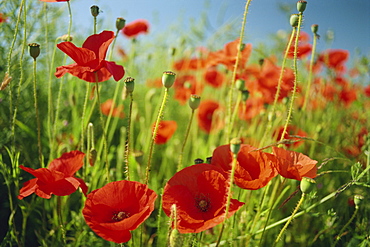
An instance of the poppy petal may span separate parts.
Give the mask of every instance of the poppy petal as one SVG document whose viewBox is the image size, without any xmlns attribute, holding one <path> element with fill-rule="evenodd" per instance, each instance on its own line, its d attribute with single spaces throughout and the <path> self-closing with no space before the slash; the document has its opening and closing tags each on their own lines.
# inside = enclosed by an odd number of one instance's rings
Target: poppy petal
<svg viewBox="0 0 370 247">
<path fill-rule="evenodd" d="M 72 42 L 63 42 L 56 45 L 62 51 L 65 53 L 74 60 L 77 64 L 82 65 L 86 64 L 88 62 L 97 58 L 93 51 L 85 48 L 76 47 Z"/>
<path fill-rule="evenodd" d="M 125 72 L 125 71 L 123 67 L 124 66 L 118 65 L 114 62 L 105 61 L 107 62 L 105 62 L 107 70 L 112 74 L 115 81 L 119 81 L 124 76 Z"/>
<path fill-rule="evenodd" d="M 114 38 L 114 32 L 112 31 L 103 31 L 103 32 L 89 36 L 83 44 L 82 47 L 87 49 L 95 53 L 97 59 L 101 61 L 105 59 L 108 48 Z"/>
</svg>

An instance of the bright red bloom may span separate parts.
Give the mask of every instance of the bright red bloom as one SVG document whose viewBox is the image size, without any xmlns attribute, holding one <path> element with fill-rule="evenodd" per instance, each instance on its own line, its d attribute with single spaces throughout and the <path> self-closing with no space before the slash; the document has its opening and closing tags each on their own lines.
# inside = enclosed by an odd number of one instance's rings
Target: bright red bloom
<svg viewBox="0 0 370 247">
<path fill-rule="evenodd" d="M 219 64 L 224 64 L 231 72 L 234 68 L 235 64 L 238 50 L 239 46 L 239 39 L 237 39 L 233 41 L 226 44 L 225 43 L 224 49 L 214 52 L 210 52 L 210 53 L 208 57 L 209 66 L 213 66 Z M 248 60 L 252 50 L 252 45 L 250 44 L 246 44 L 243 48 L 240 55 L 238 68 L 244 68 L 245 65 Z"/>
<path fill-rule="evenodd" d="M 301 181 L 303 177 L 315 178 L 317 175 L 317 161 L 312 159 L 305 155 L 301 153 L 290 151 L 280 148 L 276 147 L 272 147 L 274 155 L 275 155 L 278 161 L 276 167 L 280 175 L 286 178 L 293 179 Z"/>
<path fill-rule="evenodd" d="M 103 31 L 102 33 L 89 36 L 83 44 L 81 49 L 70 42 L 63 42 L 57 45 L 57 47 L 73 59 L 76 63 L 69 65 L 58 67 L 55 74 L 57 78 L 61 78 L 64 74 L 69 73 L 79 78 L 88 82 L 100 82 L 108 80 L 113 74 L 114 80 L 119 81 L 125 74 L 124 68 L 114 62 L 106 61 L 105 59 L 108 48 L 114 38 L 114 32 L 110 31 Z"/>
<path fill-rule="evenodd" d="M 243 120 L 249 120 L 253 118 L 263 112 L 264 112 L 264 101 L 263 97 L 249 97 L 239 108 L 239 118 Z"/>
<path fill-rule="evenodd" d="M 309 55 L 312 49 L 312 45 L 308 43 L 309 39 L 309 35 L 305 32 L 300 32 L 298 47 L 297 52 L 297 57 L 298 59 L 303 58 Z M 296 36 L 295 36 L 291 45 L 289 48 L 288 54 L 288 58 L 294 58 L 295 40 Z"/>
<path fill-rule="evenodd" d="M 235 184 L 239 187 L 244 189 L 255 190 L 266 186 L 269 181 L 277 175 L 274 165 L 277 162 L 275 156 L 271 154 L 256 150 L 256 148 L 246 144 L 242 144 L 239 152 L 237 158 L 237 163 L 235 173 Z M 231 164 L 233 159 L 233 155 L 230 149 L 230 145 L 223 145 L 218 147 L 214 150 L 211 163 L 216 166 L 222 168 L 225 172 L 230 172 L 231 168 Z"/>
<path fill-rule="evenodd" d="M 36 177 L 24 183 L 24 187 L 20 189 L 20 193 L 17 199 L 22 199 L 34 193 L 42 198 L 49 199 L 52 194 L 59 196 L 64 196 L 69 195 L 76 191 L 80 186 L 85 196 L 88 188 L 82 179 L 74 177 L 74 175 L 83 165 L 83 159 L 85 154 L 79 151 L 70 151 L 72 152 L 65 153 L 59 158 L 55 159 L 50 163 L 48 168 L 32 169 L 21 165 L 20 168 Z"/>
<path fill-rule="evenodd" d="M 204 100 L 203 102 L 202 100 L 198 109 L 198 124 L 201 129 L 206 132 L 209 133 L 213 130 L 215 130 L 219 129 L 223 126 L 223 122 L 222 122 L 220 117 L 217 113 L 221 108 L 221 106 L 216 101 L 210 100 Z"/>
<path fill-rule="evenodd" d="M 292 135 L 297 136 L 306 137 L 307 135 L 308 134 L 304 131 L 295 126 L 291 125 L 288 125 L 288 126 L 285 133 L 284 132 L 284 137 L 283 139 L 287 140 L 291 140 L 295 142 L 293 143 L 285 143 L 286 147 L 292 147 L 296 148 L 300 146 L 303 142 L 304 141 L 299 141 L 299 138 L 292 137 Z M 275 131 L 274 136 L 277 135 L 276 138 L 277 141 L 280 141 L 283 133 L 284 127 L 282 126 Z"/>
<path fill-rule="evenodd" d="M 134 38 L 140 34 L 141 33 L 147 33 L 149 28 L 149 24 L 146 20 L 140 19 L 139 19 L 127 24 L 126 24 L 122 31 L 123 34 L 128 37 Z"/>
<path fill-rule="evenodd" d="M 122 180 L 106 184 L 104 187 L 95 190 L 88 194 L 83 211 L 82 212 L 86 222 L 95 233 L 107 241 L 112 241 L 116 243 L 122 243 L 127 242 L 131 239 L 131 235 L 130 231 L 134 230 L 149 217 L 154 209 L 154 204 L 157 197 L 154 191 L 150 189 L 145 185 L 138 182 Z"/>
<path fill-rule="evenodd" d="M 202 93 L 203 87 L 198 81 L 197 83 L 196 77 L 192 75 L 179 75 L 181 76 L 177 76 L 173 87 L 175 92 L 174 97 L 176 99 L 181 103 L 179 104 L 184 104 L 188 102 L 189 99 L 191 94 L 196 94 L 198 95 Z M 163 85 L 161 82 L 161 86 L 163 87 Z"/>
<path fill-rule="evenodd" d="M 155 143 L 158 144 L 165 144 L 173 135 L 177 128 L 177 124 L 176 121 L 166 120 L 162 120 L 161 122 L 160 120 L 158 131 L 157 130 L 157 135 L 155 139 Z M 153 127 L 154 129 L 154 124 Z"/>
<path fill-rule="evenodd" d="M 225 76 L 215 68 L 213 67 L 209 68 L 208 68 L 204 74 L 204 76 L 205 82 L 206 82 L 213 87 L 217 88 L 221 87 L 223 83 L 225 80 Z"/>
<path fill-rule="evenodd" d="M 370 97 L 370 84 L 365 87 L 364 88 L 364 92 L 367 97 Z"/>
<path fill-rule="evenodd" d="M 183 169 L 175 174 L 167 183 L 163 193 L 162 208 L 167 216 L 171 216 L 171 207 L 176 206 L 177 216 L 177 228 L 180 233 L 198 233 L 213 227 L 223 222 L 225 215 L 226 202 L 229 185 L 228 176 L 221 169 L 209 164 L 197 164 Z M 231 217 L 244 203 L 232 198 L 230 208 L 227 217 Z"/>
<path fill-rule="evenodd" d="M 187 59 L 185 58 L 174 62 L 173 66 L 175 70 L 180 71 L 203 69 L 206 65 L 207 59 L 195 58 Z"/>
<path fill-rule="evenodd" d="M 339 99 L 344 103 L 344 105 L 348 107 L 349 105 L 357 99 L 357 90 L 354 88 L 353 88 L 346 87 L 342 89 L 339 95 Z"/>
<path fill-rule="evenodd" d="M 112 116 L 115 117 L 124 118 L 123 106 L 121 105 L 117 107 L 116 108 L 112 99 L 108 99 L 108 100 L 101 104 L 101 110 L 104 115 L 109 116 L 109 114 L 111 110 L 111 108 L 113 108 L 112 112 Z"/>
<path fill-rule="evenodd" d="M 347 50 L 337 49 L 330 49 L 320 54 L 317 61 L 326 64 L 326 66 L 333 69 L 337 72 L 341 72 L 345 71 L 345 62 L 348 60 L 349 56 L 349 52 Z"/>
</svg>

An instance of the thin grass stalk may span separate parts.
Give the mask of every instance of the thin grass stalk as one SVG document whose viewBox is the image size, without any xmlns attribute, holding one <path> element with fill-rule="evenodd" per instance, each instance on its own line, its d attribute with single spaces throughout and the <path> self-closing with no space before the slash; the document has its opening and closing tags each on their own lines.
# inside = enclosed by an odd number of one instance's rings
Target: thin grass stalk
<svg viewBox="0 0 370 247">
<path fill-rule="evenodd" d="M 306 88 L 305 96 L 304 99 L 304 103 L 302 109 L 304 112 L 306 108 L 310 90 L 311 88 L 313 73 L 313 69 L 314 61 L 316 50 L 318 35 L 314 33 L 313 43 L 310 62 L 309 68 L 308 83 L 308 84 Z"/>
<path fill-rule="evenodd" d="M 157 134 L 159 127 L 160 122 L 163 116 L 164 109 L 167 101 L 168 99 L 168 90 L 169 90 L 166 86 L 165 89 L 163 98 L 158 114 L 157 118 L 155 122 L 154 129 L 152 133 L 152 137 L 151 137 L 149 149 L 147 166 L 146 171 L 145 180 L 144 184 L 148 184 L 150 173 L 151 165 L 151 161 L 154 148 L 154 144 Z"/>
<path fill-rule="evenodd" d="M 334 244 L 331 246 L 335 247 L 338 243 L 341 238 L 342 235 L 345 230 L 352 222 L 355 218 L 358 212 L 359 208 L 356 204 L 355 210 L 348 222 L 343 226 L 339 232 L 340 233 L 336 236 Z"/>
<path fill-rule="evenodd" d="M 37 64 L 36 59 L 34 59 L 33 62 L 33 79 L 34 97 L 34 105 L 36 114 L 37 130 L 37 136 L 38 152 L 40 165 L 43 166 L 42 155 L 41 136 L 41 127 L 39 115 L 38 103 L 37 90 L 37 85 L 36 74 L 37 68 L 36 70 Z"/>
<path fill-rule="evenodd" d="M 295 29 L 294 27 L 291 33 L 290 38 L 286 47 L 282 63 L 279 77 L 278 82 L 277 89 L 272 107 L 271 111 L 268 115 L 266 130 L 261 140 L 261 145 L 264 145 L 264 141 L 270 132 L 272 128 L 272 120 L 274 117 L 276 109 L 276 106 L 279 98 L 281 87 L 283 77 L 285 70 L 286 62 L 289 51 L 295 35 Z"/>
<path fill-rule="evenodd" d="M 178 167 L 177 166 L 177 171 L 181 170 L 182 169 L 182 165 L 183 155 L 186 144 L 190 131 L 191 126 L 193 119 L 195 110 L 193 108 L 191 114 L 186 131 L 184 140 L 180 151 Z"/>
<path fill-rule="evenodd" d="M 12 134 L 13 138 L 13 150 L 15 150 L 15 142 L 16 138 L 15 131 L 15 126 L 18 108 L 18 102 L 19 104 L 21 86 L 23 81 L 24 74 L 23 59 L 25 51 L 25 49 L 27 45 L 27 24 L 26 26 L 27 20 L 27 9 L 28 8 L 24 7 L 24 12 L 23 16 L 24 26 L 23 35 L 22 48 L 20 58 L 19 60 L 20 72 L 19 82 L 17 90 L 17 95 L 14 108 L 14 113 L 12 118 L 11 129 Z M 22 6 L 24 1 L 22 1 L 20 9 L 20 13 L 21 12 Z M 12 99 L 10 96 L 10 101 L 11 103 Z M 10 85 L 10 91 L 12 87 Z M 12 95 L 11 91 L 9 95 Z M 10 64 L 7 65 L 10 66 Z M 8 70 L 9 72 L 9 67 Z"/>
<path fill-rule="evenodd" d="M 237 154 L 234 154 L 233 157 L 233 161 L 232 161 L 230 178 L 228 194 L 227 193 L 227 198 L 225 211 L 225 215 L 224 219 L 222 223 L 221 229 L 217 240 L 216 247 L 218 247 L 220 243 L 225 226 L 226 219 L 229 212 L 231 199 L 232 190 L 232 186 L 234 182 L 234 179 L 237 161 Z"/>
<path fill-rule="evenodd" d="M 125 168 L 126 180 L 130 180 L 130 174 L 129 163 L 130 151 L 130 147 L 131 123 L 132 114 L 133 98 L 133 94 L 132 92 L 129 94 L 130 100 L 129 108 L 127 128 L 126 135 L 125 155 Z"/>
<path fill-rule="evenodd" d="M 228 96 L 227 115 L 226 120 L 227 122 L 226 127 L 227 125 L 226 132 L 226 142 L 229 142 L 231 129 L 232 128 L 231 124 L 232 120 L 233 95 L 234 87 L 236 79 L 237 70 L 239 65 L 240 57 L 242 49 L 244 36 L 246 21 L 247 13 L 248 15 L 249 6 L 252 0 L 247 0 L 245 6 L 242 23 L 242 26 L 239 37 L 239 42 L 237 54 L 233 72 L 231 82 L 229 87 Z"/>
</svg>

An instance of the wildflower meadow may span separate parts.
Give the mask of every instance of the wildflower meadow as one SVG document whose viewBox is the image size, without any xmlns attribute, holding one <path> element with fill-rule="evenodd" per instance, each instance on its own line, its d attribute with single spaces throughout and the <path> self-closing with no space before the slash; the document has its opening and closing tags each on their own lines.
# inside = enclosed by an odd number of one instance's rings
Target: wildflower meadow
<svg viewBox="0 0 370 247">
<path fill-rule="evenodd" d="M 76 0 L 8 0 L 0 2 L 0 79 L 0 238 L 1 246 L 172 246 L 233 246 L 237 247 L 330 246 L 370 247 L 370 121 L 369 57 L 353 54 L 344 49 L 318 49 L 317 43 L 320 39 L 320 23 L 304 23 L 304 14 L 316 1 L 293 1 L 286 35 L 272 35 L 269 43 L 253 44 L 248 41 L 248 18 L 257 1 L 246 0 L 242 18 L 216 30 L 210 41 L 200 33 L 206 28 L 202 23 L 192 23 L 189 31 L 180 30 L 153 35 L 150 30 L 154 24 L 139 16 L 131 21 L 118 15 L 115 23 L 105 23 L 98 5 L 78 11 L 90 13 L 91 32 L 87 35 L 71 13 Z"/>
</svg>

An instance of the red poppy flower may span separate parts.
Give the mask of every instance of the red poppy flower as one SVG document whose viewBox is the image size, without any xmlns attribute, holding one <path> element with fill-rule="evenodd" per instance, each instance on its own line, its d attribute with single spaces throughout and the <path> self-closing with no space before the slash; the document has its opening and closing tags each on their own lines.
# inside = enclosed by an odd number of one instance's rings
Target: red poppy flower
<svg viewBox="0 0 370 247">
<path fill-rule="evenodd" d="M 213 66 L 219 64 L 224 64 L 231 72 L 234 68 L 235 64 L 238 50 L 239 46 L 239 39 L 237 39 L 233 41 L 226 44 L 225 43 L 224 49 L 214 52 L 210 52 L 209 56 L 208 57 L 208 64 L 209 66 Z M 252 50 L 252 45 L 250 44 L 246 44 L 243 48 L 240 55 L 239 62 L 239 68 L 243 68 L 248 60 Z"/>
<path fill-rule="evenodd" d="M 305 155 L 301 153 L 290 151 L 280 148 L 276 147 L 272 147 L 274 155 L 275 155 L 278 161 L 276 167 L 280 175 L 284 177 L 301 181 L 302 177 L 316 178 L 317 174 L 317 161 L 312 159 Z"/>
<path fill-rule="evenodd" d="M 326 64 L 326 66 L 333 69 L 337 72 L 341 72 L 345 71 L 345 62 L 348 60 L 349 56 L 349 52 L 347 50 L 337 49 L 330 49 L 320 54 L 317 61 Z"/>
<path fill-rule="evenodd" d="M 364 92 L 367 97 L 370 97 L 370 84 L 364 87 Z"/>
<path fill-rule="evenodd" d="M 222 122 L 220 117 L 217 113 L 217 111 L 221 109 L 221 106 L 216 101 L 210 100 L 204 100 L 203 102 L 202 100 L 198 109 L 198 124 L 201 129 L 206 132 L 210 134 L 211 130 L 215 130 L 219 129 L 223 126 L 223 122 Z"/>
<path fill-rule="evenodd" d="M 312 49 L 312 45 L 308 43 L 309 39 L 309 35 L 305 32 L 300 32 L 298 47 L 297 52 L 297 57 L 298 59 L 303 58 L 309 55 Z M 288 58 L 294 58 L 295 40 L 295 36 L 291 45 L 289 48 L 288 54 Z"/>
<path fill-rule="evenodd" d="M 180 104 L 184 104 L 188 102 L 189 99 L 191 94 L 195 94 L 199 95 L 203 89 L 203 86 L 199 83 L 197 81 L 195 76 L 191 75 L 179 75 L 181 76 L 177 76 L 177 77 L 174 84 L 174 92 L 175 90 L 174 98 L 178 100 Z M 160 86 L 163 86 L 162 82 Z"/>
<path fill-rule="evenodd" d="M 237 163 L 235 173 L 235 184 L 239 187 L 244 189 L 255 190 L 263 187 L 273 178 L 277 175 L 274 165 L 277 162 L 275 156 L 271 154 L 265 153 L 261 151 L 256 151 L 256 148 L 246 144 L 242 144 L 239 152 L 237 158 Z M 225 172 L 230 172 L 233 154 L 230 150 L 230 145 L 224 145 L 218 147 L 214 150 L 211 163 L 216 166 L 222 168 Z"/>
<path fill-rule="evenodd" d="M 264 112 L 264 101 L 263 97 L 258 97 L 254 96 L 256 97 L 249 97 L 239 108 L 239 118 L 243 120 L 250 120 L 261 113 Z"/>
<path fill-rule="evenodd" d="M 350 106 L 352 102 L 354 102 L 357 98 L 357 92 L 356 88 L 352 88 L 346 87 L 342 89 L 339 95 L 339 99 L 343 102 L 346 107 Z"/>
<path fill-rule="evenodd" d="M 140 19 L 139 19 L 127 24 L 126 24 L 122 31 L 123 34 L 128 37 L 134 38 L 140 34 L 141 33 L 147 33 L 149 28 L 149 24 L 146 20 Z"/>
<path fill-rule="evenodd" d="M 75 192 L 80 186 L 85 196 L 88 188 L 82 179 L 74 177 L 74 175 L 83 165 L 83 159 L 85 154 L 79 151 L 70 151 L 72 152 L 65 153 L 59 158 L 55 159 L 50 163 L 48 168 L 32 169 L 21 165 L 20 168 L 36 177 L 24 183 L 24 187 L 20 189 L 20 193 L 17 199 L 22 199 L 34 193 L 42 198 L 49 199 L 52 194 L 59 196 L 65 196 Z"/>
<path fill-rule="evenodd" d="M 296 148 L 300 146 L 303 142 L 304 141 L 299 141 L 299 138 L 295 138 L 291 136 L 293 135 L 297 136 L 306 137 L 307 135 L 308 134 L 304 131 L 295 126 L 291 125 L 288 125 L 288 126 L 285 133 L 284 134 L 284 139 L 294 141 L 294 143 L 289 143 L 285 144 L 287 148 L 288 147 L 292 147 Z M 274 136 L 276 136 L 276 140 L 279 141 L 280 141 L 283 133 L 284 128 L 285 127 L 281 126 L 274 132 Z"/>
<path fill-rule="evenodd" d="M 160 120 L 158 131 L 157 130 L 157 135 L 155 139 L 155 143 L 158 144 L 165 144 L 173 135 L 177 128 L 177 124 L 176 121 L 166 120 L 162 120 L 161 122 Z M 154 129 L 154 124 L 153 127 Z"/>
<path fill-rule="evenodd" d="M 104 115 L 109 116 L 109 114 L 111 110 L 111 108 L 113 108 L 112 112 L 112 116 L 115 117 L 124 118 L 123 107 L 122 105 L 117 107 L 114 106 L 114 103 L 112 99 L 108 99 L 108 100 L 101 104 L 101 110 Z"/>
<path fill-rule="evenodd" d="M 114 80 L 119 81 L 125 74 L 124 68 L 114 62 L 106 61 L 105 59 L 106 53 L 110 44 L 114 38 L 114 32 L 110 31 L 103 31 L 102 33 L 89 36 L 83 44 L 81 49 L 70 42 L 63 42 L 57 45 L 57 47 L 73 59 L 76 63 L 69 65 L 57 67 L 55 75 L 58 78 L 62 77 L 65 73 L 69 73 L 79 78 L 88 82 L 100 82 L 108 80 L 113 74 Z"/>
<path fill-rule="evenodd" d="M 178 71 L 195 70 L 204 68 L 206 65 L 207 60 L 205 59 L 197 58 L 193 58 L 189 59 L 185 58 L 175 62 L 173 65 L 174 69 Z"/>
<path fill-rule="evenodd" d="M 213 67 L 209 68 L 208 68 L 204 74 L 204 76 L 205 82 L 206 82 L 213 87 L 217 88 L 221 87 L 223 83 L 225 80 L 225 76 L 215 68 Z"/>
<path fill-rule="evenodd" d="M 198 233 L 213 227 L 223 222 L 225 215 L 226 202 L 229 185 L 228 176 L 221 169 L 209 164 L 197 164 L 183 169 L 175 174 L 167 183 L 163 193 L 162 208 L 167 216 L 171 216 L 171 207 L 176 206 L 177 216 L 177 220 L 176 224 L 177 228 L 180 233 Z M 232 198 L 230 208 L 227 217 L 231 217 L 244 203 Z"/>
<path fill-rule="evenodd" d="M 149 217 L 154 209 L 154 204 L 157 197 L 154 191 L 150 189 L 145 185 L 135 181 L 129 181 L 123 180 L 106 184 L 104 187 L 95 190 L 88 194 L 83 211 L 82 212 L 86 222 L 95 233 L 107 241 L 112 241 L 116 243 L 122 243 L 127 242 L 131 239 L 131 235 L 130 231 L 134 230 Z"/>
</svg>

